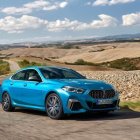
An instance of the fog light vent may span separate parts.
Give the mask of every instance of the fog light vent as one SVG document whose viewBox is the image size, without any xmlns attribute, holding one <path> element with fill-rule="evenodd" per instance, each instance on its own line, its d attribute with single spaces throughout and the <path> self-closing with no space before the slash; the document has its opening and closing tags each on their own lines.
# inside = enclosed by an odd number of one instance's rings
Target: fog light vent
<svg viewBox="0 0 140 140">
<path fill-rule="evenodd" d="M 68 109 L 69 107 L 72 111 L 76 111 L 82 109 L 82 107 L 79 101 L 74 99 L 69 99 L 68 104 Z"/>
</svg>

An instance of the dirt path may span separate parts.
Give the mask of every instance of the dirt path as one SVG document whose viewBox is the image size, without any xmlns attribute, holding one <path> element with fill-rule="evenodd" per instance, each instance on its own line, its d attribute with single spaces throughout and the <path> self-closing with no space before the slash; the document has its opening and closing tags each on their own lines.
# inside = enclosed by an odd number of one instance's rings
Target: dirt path
<svg viewBox="0 0 140 140">
<path fill-rule="evenodd" d="M 19 65 L 17 64 L 18 63 L 12 60 L 3 60 L 9 63 L 11 72 L 14 72 L 18 70 L 19 69 L 20 69 Z"/>
</svg>

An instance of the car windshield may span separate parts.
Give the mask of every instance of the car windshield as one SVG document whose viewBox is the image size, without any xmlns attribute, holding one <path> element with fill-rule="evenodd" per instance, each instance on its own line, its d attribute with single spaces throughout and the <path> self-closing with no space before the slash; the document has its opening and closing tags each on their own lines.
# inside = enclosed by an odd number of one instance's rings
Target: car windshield
<svg viewBox="0 0 140 140">
<path fill-rule="evenodd" d="M 79 73 L 75 71 L 70 69 L 66 69 L 54 68 L 40 68 L 40 70 L 43 75 L 46 79 L 85 79 L 85 77 L 80 74 Z"/>
</svg>

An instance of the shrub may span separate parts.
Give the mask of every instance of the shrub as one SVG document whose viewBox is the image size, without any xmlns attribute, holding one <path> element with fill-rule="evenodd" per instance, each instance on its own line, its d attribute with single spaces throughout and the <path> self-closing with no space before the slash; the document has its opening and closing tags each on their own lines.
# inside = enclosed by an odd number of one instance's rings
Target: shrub
<svg viewBox="0 0 140 140">
<path fill-rule="evenodd" d="M 79 46 L 75 46 L 71 44 L 66 44 L 62 46 L 57 47 L 60 49 L 80 49 L 80 47 Z"/>
<path fill-rule="evenodd" d="M 131 70 L 136 70 L 140 69 L 140 57 L 136 58 L 126 58 L 118 59 L 113 61 L 100 63 L 97 64 L 97 63 L 88 62 L 83 60 L 84 59 L 78 59 L 76 62 L 72 63 L 65 62 L 65 64 L 72 65 L 85 65 L 94 66 L 107 67 L 119 69 L 128 71 Z"/>
<path fill-rule="evenodd" d="M 82 59 L 78 59 L 75 63 L 74 61 L 74 64 L 79 65 L 85 65 L 86 62 Z"/>
<path fill-rule="evenodd" d="M 105 65 L 109 67 L 114 68 L 125 70 L 127 71 L 131 70 L 135 70 L 139 69 L 135 66 L 137 65 L 133 63 L 133 59 L 129 58 L 121 58 L 123 59 L 118 59 L 113 61 L 100 64 L 101 65 Z"/>
<path fill-rule="evenodd" d="M 82 59 L 78 59 L 75 63 L 74 61 L 74 65 L 85 65 L 96 66 L 99 65 L 91 62 L 84 61 L 83 59 Z"/>
<path fill-rule="evenodd" d="M 34 62 L 29 62 L 28 60 L 24 60 L 19 62 L 18 62 L 21 68 L 32 66 L 41 66 L 43 64 Z"/>
<path fill-rule="evenodd" d="M 10 72 L 10 68 L 9 63 L 2 60 L 0 60 L 0 75 L 8 74 Z"/>
</svg>

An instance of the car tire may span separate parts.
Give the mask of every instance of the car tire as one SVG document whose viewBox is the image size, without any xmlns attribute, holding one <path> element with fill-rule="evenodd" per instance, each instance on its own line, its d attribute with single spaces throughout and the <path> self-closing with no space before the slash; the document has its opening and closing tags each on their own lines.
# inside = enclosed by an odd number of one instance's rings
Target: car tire
<svg viewBox="0 0 140 140">
<path fill-rule="evenodd" d="M 60 98 L 56 93 L 53 93 L 49 95 L 46 100 L 46 111 L 48 116 L 52 119 L 56 119 L 57 120 L 62 118 L 63 116 L 63 109 L 62 102 Z"/>
<path fill-rule="evenodd" d="M 14 111 L 15 108 L 13 107 L 11 103 L 11 99 L 8 93 L 6 92 L 5 92 L 2 97 L 2 106 L 3 110 L 9 112 Z"/>
</svg>

